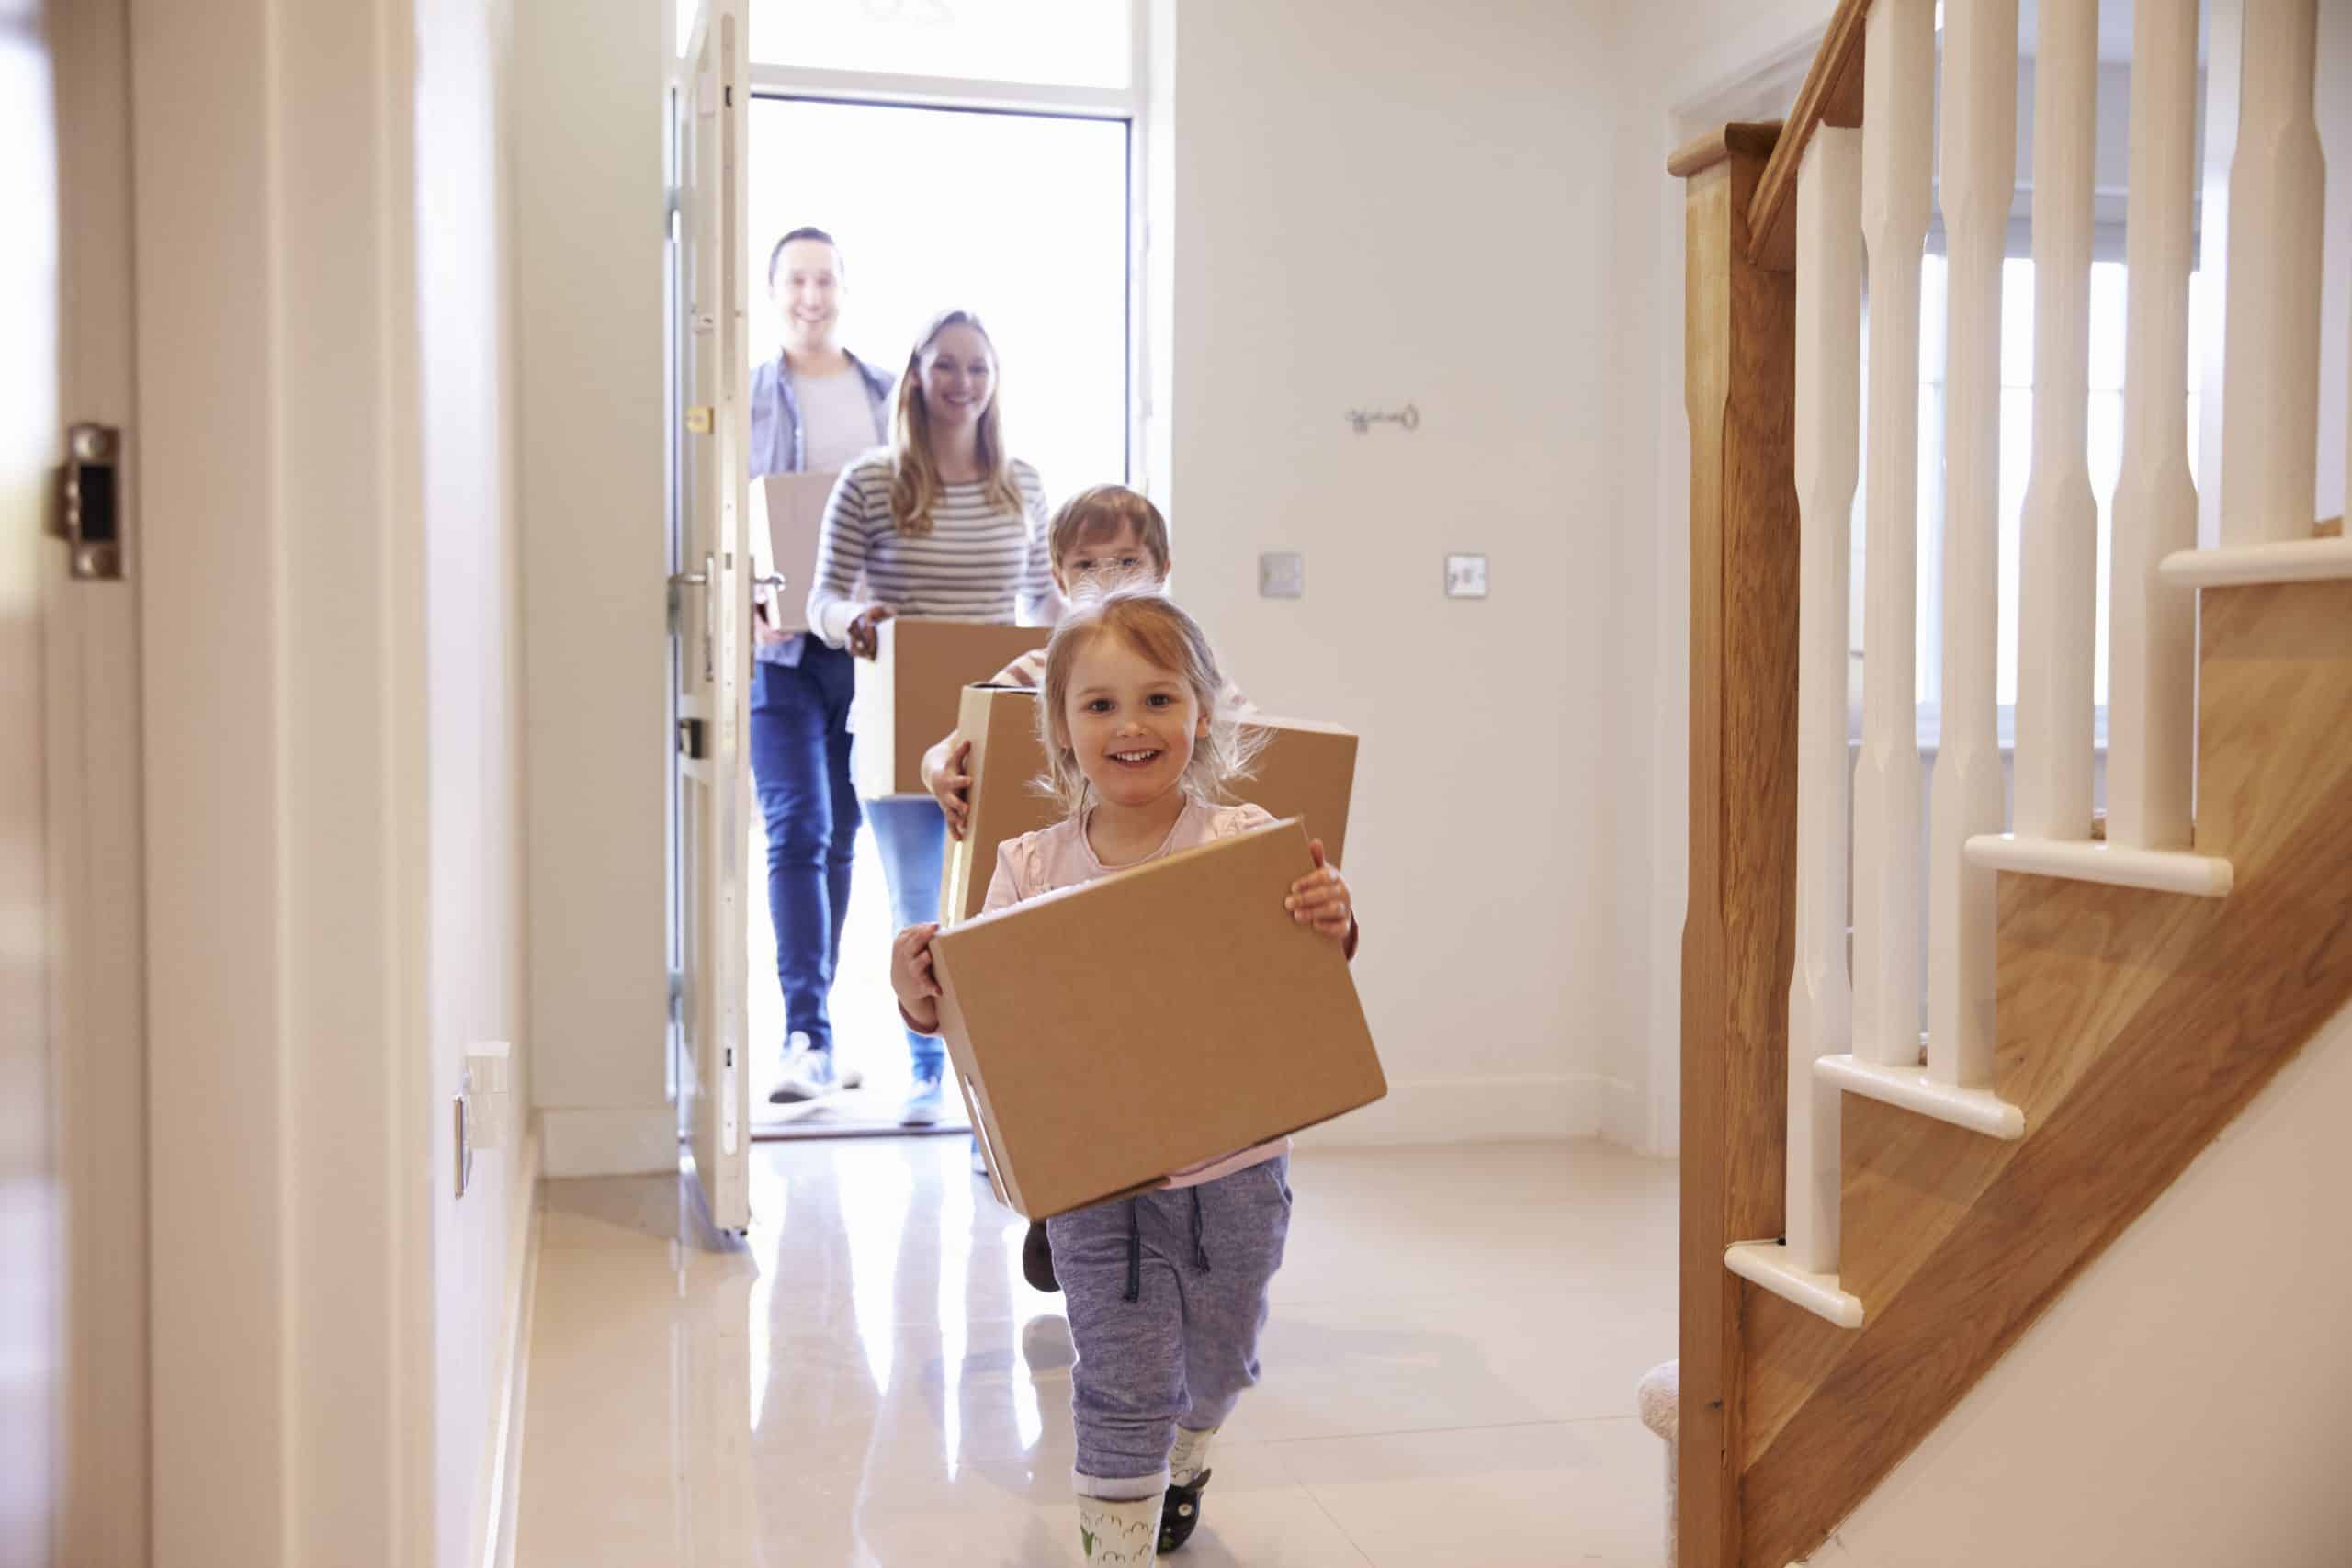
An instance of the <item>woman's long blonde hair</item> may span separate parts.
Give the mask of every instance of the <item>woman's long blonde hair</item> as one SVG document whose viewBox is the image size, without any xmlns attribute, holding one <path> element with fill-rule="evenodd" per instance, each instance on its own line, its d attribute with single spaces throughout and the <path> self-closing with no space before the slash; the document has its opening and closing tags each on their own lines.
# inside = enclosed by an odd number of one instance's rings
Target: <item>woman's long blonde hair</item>
<svg viewBox="0 0 2352 1568">
<path fill-rule="evenodd" d="M 944 485 L 932 443 L 928 407 L 922 389 L 922 363 L 924 354 L 948 327 L 965 326 L 978 333 L 987 344 L 991 368 L 989 400 L 979 420 L 977 453 L 989 501 L 1018 516 L 1025 513 L 1025 502 L 1013 475 L 1001 428 L 1001 368 L 991 338 L 978 316 L 965 310 L 951 310 L 935 318 L 914 345 L 898 386 L 891 435 L 891 510 L 896 529 L 900 536 L 923 536 L 933 532 L 932 508 L 940 497 Z"/>
<path fill-rule="evenodd" d="M 1243 725 L 1210 643 L 1199 625 L 1151 583 L 1129 581 L 1096 594 L 1085 591 L 1058 624 L 1050 641 L 1037 712 L 1039 735 L 1047 763 L 1035 786 L 1075 817 L 1084 811 L 1090 788 L 1072 746 L 1066 708 L 1078 652 L 1100 637 L 1117 637 L 1143 659 L 1183 681 L 1210 721 L 1208 735 L 1196 739 L 1182 784 L 1189 799 L 1208 805 L 1227 799 L 1232 782 L 1250 776 L 1267 739 L 1261 729 Z"/>
</svg>

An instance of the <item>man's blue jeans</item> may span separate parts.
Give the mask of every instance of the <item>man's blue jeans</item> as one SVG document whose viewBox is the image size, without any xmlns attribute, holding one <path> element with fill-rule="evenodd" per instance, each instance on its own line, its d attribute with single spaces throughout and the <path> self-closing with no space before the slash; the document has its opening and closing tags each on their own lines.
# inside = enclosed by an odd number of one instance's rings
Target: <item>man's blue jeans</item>
<svg viewBox="0 0 2352 1568">
<path fill-rule="evenodd" d="M 846 725 L 854 683 L 851 656 L 809 637 L 798 667 L 755 662 L 749 728 L 752 770 L 767 834 L 769 901 L 786 1012 L 786 1044 L 792 1032 L 805 1033 L 811 1047 L 829 1050 L 833 1043 L 827 1002 L 838 963 L 842 931 L 848 906 L 860 806 L 850 780 L 850 738 Z"/>
</svg>

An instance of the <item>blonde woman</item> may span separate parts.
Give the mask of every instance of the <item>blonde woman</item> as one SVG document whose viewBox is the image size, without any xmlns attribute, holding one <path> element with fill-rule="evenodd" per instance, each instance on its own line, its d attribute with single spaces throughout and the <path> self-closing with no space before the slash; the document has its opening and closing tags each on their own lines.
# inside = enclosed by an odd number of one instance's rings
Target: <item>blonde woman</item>
<svg viewBox="0 0 2352 1568">
<path fill-rule="evenodd" d="M 1054 624 L 1061 608 L 1051 577 L 1044 491 L 1034 468 L 1011 457 L 1003 434 L 995 348 L 980 321 L 966 310 L 938 316 L 917 343 L 899 381 L 889 445 L 844 468 L 828 502 L 807 618 L 825 643 L 867 659 L 876 656 L 877 626 L 898 615 L 1045 626 Z M 865 803 L 890 888 L 896 927 L 934 918 L 945 828 L 937 800 L 920 795 L 876 798 Z M 908 1126 L 933 1125 L 942 1116 L 944 1051 L 938 1040 L 909 1030 L 914 1084 L 900 1120 Z"/>
</svg>

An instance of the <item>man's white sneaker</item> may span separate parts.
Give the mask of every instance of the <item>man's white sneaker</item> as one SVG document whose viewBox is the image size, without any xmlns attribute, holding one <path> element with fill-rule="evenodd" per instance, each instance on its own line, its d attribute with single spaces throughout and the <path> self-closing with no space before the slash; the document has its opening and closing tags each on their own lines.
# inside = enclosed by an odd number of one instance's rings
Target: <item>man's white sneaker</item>
<svg viewBox="0 0 2352 1568">
<path fill-rule="evenodd" d="M 925 1127 L 938 1124 L 942 1118 L 944 1093 L 942 1077 L 937 1077 L 917 1079 L 905 1103 L 899 1123 L 907 1127 Z"/>
<path fill-rule="evenodd" d="M 863 1082 L 862 1073 L 838 1070 L 831 1051 L 810 1048 L 806 1034 L 796 1032 L 792 1037 L 792 1047 L 785 1061 L 782 1080 L 768 1097 L 771 1103 L 782 1105 L 798 1104 L 827 1097 L 841 1090 L 858 1088 Z"/>
</svg>

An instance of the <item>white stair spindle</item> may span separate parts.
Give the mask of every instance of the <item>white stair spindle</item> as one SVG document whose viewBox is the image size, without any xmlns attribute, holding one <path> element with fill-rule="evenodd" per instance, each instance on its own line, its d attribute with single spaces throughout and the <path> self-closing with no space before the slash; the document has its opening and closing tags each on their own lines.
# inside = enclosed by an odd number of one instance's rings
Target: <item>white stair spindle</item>
<svg viewBox="0 0 2352 1568">
<path fill-rule="evenodd" d="M 2221 494 L 2221 544 L 2227 547 L 2309 539 L 2314 516 L 2324 166 L 2314 115 L 2317 0 L 2245 0 L 2240 122 L 2230 179 Z"/>
<path fill-rule="evenodd" d="M 1996 873 L 1969 864 L 1963 851 L 1970 836 L 2001 831 L 2006 791 L 1996 734 L 2001 289 L 2007 228 L 2015 188 L 2018 9 L 2017 0 L 1973 0 L 1947 11 L 1942 61 L 1940 194 L 1949 254 L 1940 745 L 1935 764 L 1930 829 L 1929 1076 L 1947 1085 L 1989 1088 L 1994 1058 Z"/>
<path fill-rule="evenodd" d="M 2035 337 L 2032 457 L 2022 523 L 2016 761 L 2016 832 L 2021 837 L 2087 842 L 2092 826 L 2097 511 L 2087 467 L 2088 333 L 2098 56 L 2098 0 L 2042 0 L 2036 58 L 2033 176 Z"/>
<path fill-rule="evenodd" d="M 1935 0 L 1878 0 L 1867 18 L 1861 214 L 1869 266 L 1869 458 L 1867 466 L 1864 728 L 1855 784 L 1854 1019 L 1857 1055 L 1884 1064 L 1917 1065 L 1920 1019 L 1920 767 L 1916 720 L 1917 472 L 1921 262 L 1929 207 L 1933 121 Z"/>
<path fill-rule="evenodd" d="M 1786 1239 L 1791 1263 L 1812 1273 L 1833 1275 L 1838 1267 L 1839 1091 L 1814 1072 L 1815 1059 L 1850 1050 L 1852 1000 L 1845 952 L 1848 889 L 1848 637 L 1851 510 L 1859 473 L 1861 132 L 1824 125 L 1814 133 L 1800 167 L 1797 201 L 1795 476 L 1801 512 L 1797 892 L 1797 945 L 1790 997 Z"/>
<path fill-rule="evenodd" d="M 2195 193 L 2198 0 L 2136 0 L 2131 106 L 2125 404 L 2120 475 L 2113 503 L 2107 817 L 2107 842 L 2132 848 L 2186 849 L 2190 845 L 2196 675 L 2195 595 L 2159 579 L 2158 567 L 2166 555 L 2196 547 L 2199 500 L 2187 457 L 2186 388 Z"/>
</svg>

